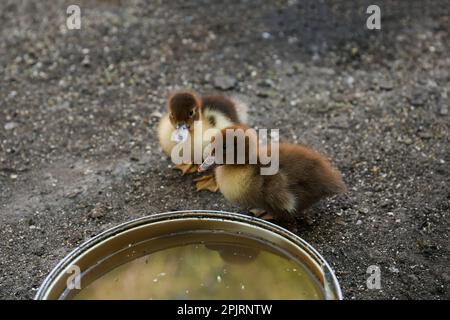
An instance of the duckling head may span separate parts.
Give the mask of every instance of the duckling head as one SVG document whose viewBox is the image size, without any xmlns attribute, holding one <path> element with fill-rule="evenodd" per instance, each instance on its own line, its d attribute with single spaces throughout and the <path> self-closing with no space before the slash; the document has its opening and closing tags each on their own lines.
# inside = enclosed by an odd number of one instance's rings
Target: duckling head
<svg viewBox="0 0 450 320">
<path fill-rule="evenodd" d="M 197 93 L 186 91 L 184 92 L 178 92 L 170 96 L 168 100 L 169 118 L 171 123 L 175 129 L 175 140 L 178 142 L 182 142 L 186 140 L 188 136 L 190 128 L 193 128 L 194 121 L 198 121 L 200 117 L 201 99 Z"/>
<path fill-rule="evenodd" d="M 211 143 L 207 149 L 208 154 L 205 158 L 204 162 L 199 166 L 198 171 L 205 171 L 217 165 L 235 165 L 258 164 L 258 151 L 259 147 L 257 134 L 255 130 L 244 125 L 234 125 L 223 129 L 212 138 Z"/>
</svg>

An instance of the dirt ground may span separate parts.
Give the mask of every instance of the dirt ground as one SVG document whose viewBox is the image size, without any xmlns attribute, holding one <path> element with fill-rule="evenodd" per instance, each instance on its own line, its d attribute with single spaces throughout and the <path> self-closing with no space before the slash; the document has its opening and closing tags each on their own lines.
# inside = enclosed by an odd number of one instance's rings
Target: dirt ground
<svg viewBox="0 0 450 320">
<path fill-rule="evenodd" d="M 158 146 L 155 131 L 158 121 L 165 109 L 165 97 L 175 88 L 192 88 L 202 93 L 221 92 L 241 97 L 250 104 L 250 124 L 262 128 L 279 128 L 285 141 L 309 144 L 326 153 L 342 172 L 349 189 L 349 193 L 322 202 L 311 210 L 310 216 L 286 227 L 314 245 L 333 266 L 347 299 L 450 299 L 449 123 L 450 91 L 450 6 L 447 1 L 389 1 L 378 1 L 382 9 L 382 31 L 365 29 L 367 1 L 314 1 L 310 0 L 270 1 L 77 1 L 82 9 L 82 30 L 67 30 L 65 23 L 68 1 L 0 1 L 0 299 L 31 299 L 44 278 L 60 259 L 79 244 L 104 230 L 131 219 L 170 210 L 203 209 L 238 211 L 218 194 L 194 191 L 193 176 L 183 177 L 173 170 Z M 381 267 L 381 290 L 367 289 L 367 268 L 372 265 Z"/>
</svg>

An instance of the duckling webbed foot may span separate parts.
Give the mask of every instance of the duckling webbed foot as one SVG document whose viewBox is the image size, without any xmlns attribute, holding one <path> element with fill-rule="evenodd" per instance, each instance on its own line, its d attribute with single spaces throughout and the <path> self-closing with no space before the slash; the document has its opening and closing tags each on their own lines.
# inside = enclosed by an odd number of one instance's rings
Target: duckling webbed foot
<svg viewBox="0 0 450 320">
<path fill-rule="evenodd" d="M 197 191 L 206 190 L 208 190 L 212 192 L 216 192 L 220 189 L 219 188 L 217 184 L 213 175 L 207 175 L 195 179 Z"/>
<path fill-rule="evenodd" d="M 257 218 L 268 221 L 272 221 L 275 220 L 274 216 L 271 214 L 262 209 L 250 209 L 249 212 Z"/>
<path fill-rule="evenodd" d="M 197 172 L 197 167 L 199 166 L 192 164 L 186 164 L 182 163 L 184 164 L 176 164 L 173 168 L 174 170 L 178 170 L 182 171 L 182 174 L 185 175 L 185 174 Z"/>
</svg>

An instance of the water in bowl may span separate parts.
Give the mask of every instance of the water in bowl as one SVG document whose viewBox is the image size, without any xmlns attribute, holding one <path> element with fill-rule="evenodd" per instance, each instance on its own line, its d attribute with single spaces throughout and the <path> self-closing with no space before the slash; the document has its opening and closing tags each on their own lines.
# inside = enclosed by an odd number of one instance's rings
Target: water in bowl
<svg viewBox="0 0 450 320">
<path fill-rule="evenodd" d="M 303 264 L 271 246 L 254 239 L 247 239 L 224 233 L 208 237 L 196 234 L 176 235 L 178 245 L 173 245 L 174 241 L 165 241 L 161 239 L 144 245 L 137 251 L 131 248 L 134 257 L 127 262 L 114 268 L 87 285 L 72 298 L 77 299 L 324 299 L 323 289 L 318 280 Z"/>
</svg>

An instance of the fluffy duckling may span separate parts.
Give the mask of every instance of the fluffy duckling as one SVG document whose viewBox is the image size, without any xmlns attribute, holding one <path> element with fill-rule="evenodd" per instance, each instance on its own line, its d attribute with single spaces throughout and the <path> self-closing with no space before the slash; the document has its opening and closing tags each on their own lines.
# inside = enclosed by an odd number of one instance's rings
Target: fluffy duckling
<svg viewBox="0 0 450 320">
<path fill-rule="evenodd" d="M 202 156 L 203 154 L 203 148 L 210 143 L 209 138 L 204 136 L 202 133 L 209 129 L 215 129 L 218 133 L 221 129 L 236 124 L 247 122 L 247 106 L 240 101 L 234 98 L 218 95 L 211 95 L 202 97 L 197 93 L 190 91 L 183 91 L 172 94 L 167 101 L 168 113 L 161 120 L 158 127 L 158 135 L 160 144 L 164 152 L 170 157 L 173 147 L 180 143 L 186 143 L 191 150 L 191 163 L 176 164 L 175 169 L 181 170 L 183 174 L 197 172 L 197 166 L 193 164 L 194 145 L 198 145 L 202 146 Z M 215 192 L 219 189 L 214 180 L 213 176 L 205 176 L 195 180 L 197 187 L 197 191 L 206 189 Z M 194 132 L 194 122 L 201 121 L 202 132 Z M 188 139 L 189 135 L 193 139 Z"/>
<path fill-rule="evenodd" d="M 274 218 L 283 220 L 287 220 L 306 209 L 319 200 L 345 191 L 346 187 L 339 171 L 335 169 L 325 157 L 313 149 L 300 145 L 279 143 L 279 165 L 277 173 L 270 175 L 262 175 L 260 169 L 265 166 L 260 161 L 260 149 L 273 158 L 274 155 L 270 146 L 261 146 L 258 142 L 258 138 L 255 131 L 246 131 L 247 127 L 238 125 L 224 129 L 214 137 L 213 142 L 220 138 L 223 143 L 223 160 L 227 155 L 235 159 L 234 164 L 217 164 L 217 151 L 220 147 L 212 148 L 211 154 L 198 169 L 202 172 L 212 166 L 216 166 L 215 171 L 215 177 L 220 190 L 226 199 L 233 203 L 251 211 L 257 216 L 268 219 Z M 239 146 L 237 141 L 245 141 L 245 153 L 242 164 L 237 164 Z M 229 129 L 234 135 L 228 136 L 228 142 L 226 133 Z"/>
</svg>

